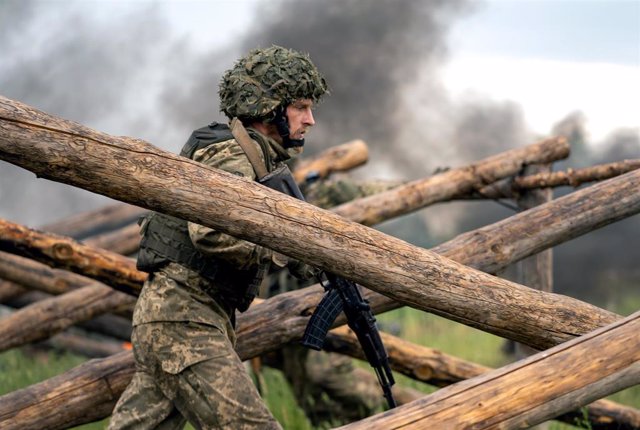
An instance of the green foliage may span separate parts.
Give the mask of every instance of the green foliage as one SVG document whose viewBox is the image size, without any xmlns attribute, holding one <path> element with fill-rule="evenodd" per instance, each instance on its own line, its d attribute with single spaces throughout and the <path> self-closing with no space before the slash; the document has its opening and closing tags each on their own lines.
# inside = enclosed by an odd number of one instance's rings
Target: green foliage
<svg viewBox="0 0 640 430">
<path fill-rule="evenodd" d="M 42 381 L 67 371 L 85 362 L 86 358 L 67 353 L 50 352 L 46 353 L 30 347 L 15 349 L 0 353 L 0 396 Z M 77 430 L 98 430 L 106 428 L 109 419 L 76 427 Z"/>
</svg>

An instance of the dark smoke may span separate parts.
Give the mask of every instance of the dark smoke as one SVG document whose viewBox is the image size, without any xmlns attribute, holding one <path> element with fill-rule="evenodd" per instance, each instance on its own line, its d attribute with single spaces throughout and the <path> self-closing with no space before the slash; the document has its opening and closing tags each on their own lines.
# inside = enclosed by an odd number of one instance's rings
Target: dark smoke
<svg viewBox="0 0 640 430">
<path fill-rule="evenodd" d="M 63 12 L 53 4 L 27 1 L 9 1 L 0 4 L 0 16 L 3 20 L 0 29 L 0 51 L 3 55 L 0 71 L 0 94 L 27 103 L 48 113 L 79 122 L 94 128 L 114 134 L 123 134 L 149 139 L 159 146 L 165 146 L 159 129 L 162 122 L 149 113 L 149 106 L 157 104 L 155 100 L 146 100 L 144 94 L 155 78 L 153 63 L 167 63 L 167 53 L 175 49 L 176 42 L 171 40 L 167 22 L 153 7 L 142 7 L 130 14 L 107 20 L 89 19 L 71 4 Z M 36 179 L 30 173 L 0 161 L 0 216 L 31 225 L 36 225 L 107 203 L 107 199 L 61 184 Z"/>
<path fill-rule="evenodd" d="M 625 291 L 636 291 L 640 282 L 640 269 L 638 265 L 640 254 L 638 243 L 640 231 L 640 214 L 579 237 L 554 249 L 554 280 L 557 291 L 576 297 L 584 297 L 591 302 L 610 308 L 622 308 L 629 312 L 635 310 L 627 307 L 622 298 L 626 297 Z M 605 140 L 597 145 L 590 141 L 586 126 L 586 119 L 581 112 L 573 112 L 555 125 L 553 134 L 565 136 L 571 145 L 571 155 L 569 159 L 557 164 L 556 169 L 579 168 L 640 157 L 640 135 L 637 130 L 615 130 Z M 555 191 L 556 198 L 574 190 L 569 187 L 563 187 Z"/>
<path fill-rule="evenodd" d="M 422 1 L 418 0 L 384 1 L 349 0 L 345 1 L 285 1 L 265 3 L 259 12 L 260 20 L 238 44 L 237 52 L 244 53 L 256 47 L 265 47 L 276 44 L 306 52 L 328 80 L 332 94 L 317 108 L 317 124 L 309 138 L 308 153 L 313 153 L 332 145 L 356 138 L 365 139 L 371 148 L 373 160 L 387 160 L 386 170 L 393 170 L 413 159 L 395 148 L 402 143 L 399 136 L 411 111 L 421 107 L 416 104 L 407 108 L 404 91 L 420 77 L 434 73 L 447 55 L 446 40 L 447 31 L 456 18 L 469 9 L 468 2 L 461 0 Z M 188 84 L 180 83 L 184 90 L 177 92 L 173 86 L 167 86 L 166 97 L 174 100 L 169 106 L 173 118 L 180 118 L 180 112 L 192 112 L 194 103 L 200 111 L 210 112 L 213 100 L 196 94 L 211 94 L 223 69 L 212 57 L 191 68 Z M 425 158 L 433 144 L 416 140 L 406 145 L 420 147 L 421 159 Z M 424 164 L 411 161 L 419 176 L 425 176 Z M 440 91 L 431 98 L 439 101 L 443 96 Z M 230 59 L 223 61 L 224 68 L 229 67 Z"/>
<path fill-rule="evenodd" d="M 58 8 L 49 3 L 11 0 L 0 3 L 0 94 L 108 133 L 139 137 L 176 153 L 192 129 L 224 117 L 218 112 L 217 85 L 224 70 L 230 67 L 234 59 L 255 47 L 278 44 L 309 53 L 330 84 L 332 93 L 316 110 L 317 125 L 308 138 L 308 154 L 353 138 L 364 138 L 371 148 L 371 162 L 355 175 L 413 179 L 428 176 L 436 167 L 459 166 L 538 139 L 527 131 L 519 105 L 473 96 L 453 100 L 438 77 L 447 58 L 447 33 L 460 17 L 472 12 L 478 3 L 465 0 L 410 0 L 280 1 L 260 3 L 250 30 L 231 45 L 197 53 L 188 40 L 177 39 L 158 5 L 142 6 L 132 12 L 116 15 L 111 7 L 105 19 L 90 18 L 74 7 Z M 556 290 L 580 297 L 592 297 L 598 304 L 615 295 L 609 293 L 609 285 L 639 284 L 640 275 L 633 265 L 638 259 L 638 216 L 559 247 L 556 253 Z M 32 174 L 0 161 L 0 216 L 30 225 L 42 224 L 105 204 L 109 200 L 65 185 L 35 179 Z M 426 247 L 434 245 L 459 233 L 507 217 L 513 212 L 491 201 L 440 205 L 380 227 L 386 231 Z M 557 165 L 578 167 L 625 158 L 639 158 L 638 131 L 619 131 L 596 148 L 585 130 L 584 118 L 576 112 L 563 119 L 551 133 L 569 136 L 572 146 L 571 160 Z M 221 19 L 234 19 L 217 15 L 213 9 L 211 26 Z"/>
</svg>

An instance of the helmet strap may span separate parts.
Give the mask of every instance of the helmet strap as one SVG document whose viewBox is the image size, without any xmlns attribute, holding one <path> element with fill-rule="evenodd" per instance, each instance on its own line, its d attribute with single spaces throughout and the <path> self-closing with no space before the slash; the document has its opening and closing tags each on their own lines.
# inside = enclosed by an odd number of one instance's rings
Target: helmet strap
<svg viewBox="0 0 640 430">
<path fill-rule="evenodd" d="M 286 115 L 286 107 L 280 104 L 275 110 L 275 116 L 270 122 L 275 125 L 279 134 L 282 139 L 282 144 L 285 149 L 296 147 L 300 147 L 304 146 L 305 141 L 303 137 L 303 139 L 291 139 L 290 134 L 290 130 L 287 116 Z"/>
</svg>

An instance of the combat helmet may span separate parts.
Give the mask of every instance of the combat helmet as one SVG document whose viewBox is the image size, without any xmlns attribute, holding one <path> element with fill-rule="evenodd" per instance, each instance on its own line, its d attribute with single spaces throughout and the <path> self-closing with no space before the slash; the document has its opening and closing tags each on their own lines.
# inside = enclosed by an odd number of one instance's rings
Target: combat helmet
<svg viewBox="0 0 640 430">
<path fill-rule="evenodd" d="M 307 55 L 279 46 L 274 45 L 268 48 L 253 50 L 235 63 L 234 67 L 225 72 L 219 86 L 220 110 L 226 114 L 228 118 L 252 119 L 270 122 L 276 124 L 281 135 L 288 134 L 288 127 L 283 115 L 287 105 L 297 99 L 304 98 L 318 102 L 328 91 L 325 79 L 318 71 Z M 288 142 L 294 146 L 301 145 L 294 141 Z M 283 130 L 284 125 L 287 129 Z"/>
</svg>

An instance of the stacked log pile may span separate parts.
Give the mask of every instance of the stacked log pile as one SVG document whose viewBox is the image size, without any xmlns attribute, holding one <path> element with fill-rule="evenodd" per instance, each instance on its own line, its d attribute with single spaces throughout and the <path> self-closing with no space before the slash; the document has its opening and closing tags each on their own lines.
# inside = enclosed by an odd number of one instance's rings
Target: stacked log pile
<svg viewBox="0 0 640 430">
<path fill-rule="evenodd" d="M 572 298 L 536 290 L 489 275 L 508 265 L 604 225 L 640 212 L 640 171 L 635 170 L 533 208 L 498 223 L 463 235 L 429 251 L 365 227 L 436 202 L 487 192 L 491 186 L 520 172 L 525 165 L 550 163 L 568 155 L 568 145 L 561 139 L 551 139 L 397 187 L 387 192 L 324 211 L 255 184 L 165 152 L 139 140 L 110 136 L 45 114 L 20 103 L 0 97 L 0 158 L 47 178 L 97 192 L 142 208 L 168 213 L 258 243 L 353 280 L 371 289 L 366 295 L 377 312 L 405 305 L 431 312 L 541 350 L 552 349 L 493 372 L 466 363 L 467 372 L 452 378 L 434 377 L 431 384 L 455 384 L 432 395 L 352 426 L 372 425 L 418 427 L 427 418 L 430 424 L 497 425 L 513 428 L 557 417 L 640 380 L 640 338 L 631 336 L 635 344 L 615 347 L 637 329 L 638 314 L 627 319 Z M 125 256 L 65 237 L 41 232 L 5 221 L 0 221 L 0 249 L 94 279 L 64 294 L 56 305 L 36 303 L 3 326 L 2 348 L 14 347 L 19 334 L 10 330 L 57 306 L 64 306 L 43 319 L 43 325 L 56 328 L 41 337 L 102 313 L 129 310 L 131 302 L 145 278 Z M 107 416 L 134 371 L 131 353 L 125 352 L 84 365 L 43 383 L 0 397 L 0 422 L 3 428 L 64 428 Z M 317 286 L 273 298 L 251 308 L 238 318 L 238 354 L 245 360 L 299 338 L 323 291 Z M 601 401 L 591 409 L 593 425 L 598 425 L 598 412 L 621 425 L 638 425 L 639 412 Z M 607 369 L 590 369 L 589 376 L 576 381 L 568 363 L 596 348 Z M 547 387 L 535 398 L 512 396 L 507 409 L 494 393 L 515 391 L 525 382 L 535 388 Z M 51 416 L 41 412 L 65 404 L 64 413 Z M 83 300 L 90 295 L 114 299 Z M 432 372 L 441 376 L 444 365 Z M 163 186 L 171 178 L 172 187 Z"/>
</svg>

